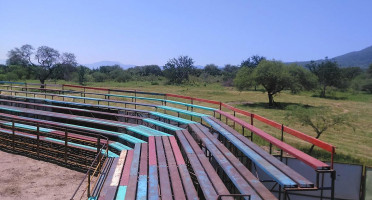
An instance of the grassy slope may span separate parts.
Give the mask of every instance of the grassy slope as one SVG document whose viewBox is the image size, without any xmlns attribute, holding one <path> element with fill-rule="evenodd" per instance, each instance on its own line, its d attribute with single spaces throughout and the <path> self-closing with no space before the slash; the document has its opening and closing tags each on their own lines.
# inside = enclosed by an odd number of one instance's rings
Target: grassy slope
<svg viewBox="0 0 372 200">
<path fill-rule="evenodd" d="M 336 146 L 336 161 L 343 162 L 363 164 L 372 166 L 372 95 L 364 94 L 336 93 L 335 95 L 338 100 L 313 97 L 311 93 L 305 93 L 298 95 L 292 95 L 287 92 L 283 92 L 275 97 L 275 101 L 280 103 L 285 106 L 293 104 L 298 105 L 307 105 L 316 107 L 323 106 L 331 107 L 335 113 L 350 113 L 352 120 L 351 124 L 355 127 L 355 129 L 345 126 L 341 126 L 336 129 L 331 129 L 324 133 L 320 139 Z M 144 91 L 168 93 L 173 93 L 214 100 L 221 101 L 245 110 L 255 113 L 284 124 L 310 135 L 314 136 L 314 132 L 310 127 L 304 126 L 297 122 L 286 119 L 287 110 L 283 109 L 270 109 L 266 107 L 267 97 L 265 93 L 257 91 L 251 91 L 239 92 L 232 88 L 223 87 L 218 84 L 213 84 L 196 86 L 186 85 L 181 86 L 161 85 L 151 85 L 150 82 L 136 82 L 132 81 L 127 83 L 106 82 L 104 83 L 89 83 L 88 85 L 93 86 L 112 87 L 126 89 L 135 89 Z M 296 147 L 306 150 L 311 146 L 287 134 L 285 137 L 285 141 Z M 280 138 L 280 131 L 262 124 L 255 122 L 255 124 L 267 132 Z M 324 159 L 329 159 L 329 155 L 319 150 L 314 152 Z M 259 140 L 254 140 L 262 144 L 268 145 Z M 198 103 L 202 105 L 207 104 Z"/>
</svg>

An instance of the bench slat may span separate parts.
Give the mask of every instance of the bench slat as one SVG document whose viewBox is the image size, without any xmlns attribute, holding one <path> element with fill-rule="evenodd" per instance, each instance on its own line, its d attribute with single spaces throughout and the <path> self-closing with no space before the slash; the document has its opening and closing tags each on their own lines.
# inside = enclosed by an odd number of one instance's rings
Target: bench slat
<svg viewBox="0 0 372 200">
<path fill-rule="evenodd" d="M 164 150 L 162 142 L 161 137 L 155 137 L 156 149 L 157 150 L 158 162 L 159 173 L 160 185 L 161 199 L 172 199 L 172 194 L 170 190 L 171 186 L 169 178 L 169 174 L 168 172 L 166 159 Z"/>
<path fill-rule="evenodd" d="M 227 131 L 208 117 L 203 118 L 203 119 L 222 135 L 226 138 L 232 143 L 241 151 L 247 156 L 266 173 L 272 177 L 277 182 L 284 187 L 297 187 L 297 184 L 287 176 L 275 167 L 270 163 L 264 159 L 258 154 L 242 142 L 235 137 L 234 135 Z"/>
<path fill-rule="evenodd" d="M 152 135 L 151 137 L 149 137 L 148 147 L 149 153 L 149 180 L 148 184 L 149 192 L 149 199 L 151 200 L 155 200 L 159 199 L 158 172 L 157 163 L 157 159 L 155 141 L 155 139 Z"/>
<path fill-rule="evenodd" d="M 210 118 L 213 120 L 217 123 L 218 123 L 227 130 L 235 134 L 235 136 L 259 154 L 268 161 L 279 169 L 293 180 L 298 183 L 299 187 L 314 187 L 314 184 L 304 177 L 302 176 L 282 162 L 278 159 L 274 157 L 254 143 L 247 138 L 242 135 L 229 126 L 214 118 Z"/>
<path fill-rule="evenodd" d="M 137 188 L 137 198 L 135 199 L 142 200 L 146 200 L 147 198 L 147 176 L 148 164 L 147 160 L 148 150 L 148 144 L 146 143 L 142 143 L 141 146 L 140 166 L 138 183 Z"/>
<path fill-rule="evenodd" d="M 302 161 L 310 166 L 315 169 L 330 169 L 330 166 L 323 162 L 291 146 L 272 136 L 252 125 L 247 123 L 240 119 L 234 117 L 229 114 L 222 111 L 218 111 L 220 113 L 236 122 L 249 130 L 253 132 L 265 140 L 273 144 L 284 151 Z"/>
<path fill-rule="evenodd" d="M 134 150 L 133 158 L 130 170 L 129 179 L 128 185 L 125 198 L 126 200 L 130 200 L 135 199 L 137 190 L 137 184 L 138 174 L 139 162 L 140 158 L 141 144 L 136 144 Z"/>
<path fill-rule="evenodd" d="M 182 184 L 181 179 L 173 153 L 169 140 L 169 138 L 165 136 L 162 137 L 162 141 L 164 146 L 165 153 L 169 171 L 172 188 L 174 199 L 178 199 L 183 200 L 181 199 L 186 199 L 185 192 Z"/>
</svg>

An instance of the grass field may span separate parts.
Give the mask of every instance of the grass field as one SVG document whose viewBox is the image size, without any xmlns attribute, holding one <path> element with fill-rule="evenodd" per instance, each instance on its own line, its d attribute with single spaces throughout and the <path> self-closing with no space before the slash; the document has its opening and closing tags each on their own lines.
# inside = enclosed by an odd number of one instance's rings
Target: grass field
<svg viewBox="0 0 372 200">
<path fill-rule="evenodd" d="M 286 108 L 289 105 L 294 105 L 316 107 L 328 106 L 335 114 L 348 113 L 350 116 L 350 123 L 352 127 L 344 125 L 340 125 L 334 129 L 330 129 L 321 136 L 320 139 L 336 146 L 336 154 L 335 161 L 346 163 L 362 164 L 372 166 L 372 95 L 364 93 L 338 92 L 333 92 L 330 98 L 319 98 L 314 96 L 314 92 L 306 92 L 294 95 L 286 91 L 281 93 L 275 97 L 275 101 L 281 104 L 281 108 L 267 108 L 267 94 L 261 91 L 248 91 L 240 92 L 233 88 L 229 87 L 224 87 L 219 84 L 181 85 L 182 86 L 166 85 L 160 83 L 157 86 L 150 82 L 137 82 L 133 81 L 125 83 L 110 82 L 96 83 L 89 83 L 86 85 L 93 86 L 108 87 L 126 89 L 134 89 L 143 91 L 180 94 L 190 96 L 220 101 L 279 122 L 310 135 L 315 136 L 315 134 L 311 128 L 307 126 L 302 126 L 298 121 L 290 120 L 286 117 L 289 112 Z M 309 144 L 298 140 L 287 134 L 285 134 L 285 141 L 305 151 L 311 148 Z M 271 134 L 280 137 L 280 131 L 257 122 L 256 125 Z M 316 148 L 313 155 L 329 161 L 330 155 Z M 256 138 L 255 141 L 263 145 L 268 145 Z M 57 82 L 57 84 L 61 84 L 65 82 Z"/>
</svg>

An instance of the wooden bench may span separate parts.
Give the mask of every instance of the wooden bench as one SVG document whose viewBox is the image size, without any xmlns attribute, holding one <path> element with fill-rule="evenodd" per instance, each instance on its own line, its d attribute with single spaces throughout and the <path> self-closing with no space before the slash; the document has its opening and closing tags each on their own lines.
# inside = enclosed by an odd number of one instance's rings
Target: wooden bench
<svg viewBox="0 0 372 200">
<path fill-rule="evenodd" d="M 329 170 L 330 166 L 327 164 L 301 151 L 278 139 L 272 136 L 258 128 L 240 119 L 233 116 L 232 115 L 222 111 L 217 111 L 220 113 L 229 119 L 230 119 L 239 124 L 245 128 L 259 136 L 263 139 L 274 145 L 291 155 L 305 163 L 316 170 Z M 217 123 L 226 127 L 228 127 L 219 121 L 216 119 L 210 118 L 211 119 Z M 236 134 L 240 135 L 239 133 Z"/>
<path fill-rule="evenodd" d="M 198 199 L 198 197 L 188 170 L 177 143 L 173 136 L 164 136 L 162 137 L 150 137 L 148 143 L 138 144 L 135 147 L 133 151 L 128 151 L 126 158 L 119 161 L 112 173 L 108 177 L 100 195 L 99 199 L 170 199 Z M 116 175 L 119 170 L 122 177 Z M 124 168 L 119 164 L 124 163 Z"/>
<path fill-rule="evenodd" d="M 251 199 L 275 199 L 271 192 L 262 184 L 259 181 L 239 160 L 239 159 L 232 154 L 218 139 L 209 132 L 207 128 L 206 128 L 200 124 L 189 124 L 190 130 L 193 134 L 195 139 L 202 144 L 205 151 L 209 153 L 213 163 L 213 161 L 217 162 L 219 166 L 227 176 L 231 182 L 233 186 L 232 188 L 241 194 L 247 194 L 251 195 Z"/>
<path fill-rule="evenodd" d="M 217 199 L 221 195 L 230 195 L 230 193 L 217 173 L 203 152 L 187 130 L 176 131 L 177 138 L 180 145 L 183 156 L 193 172 L 199 184 L 198 193 L 206 199 Z M 231 198 L 222 198 L 225 199 L 233 199 Z"/>
<path fill-rule="evenodd" d="M 211 118 L 203 118 L 215 131 L 219 133 L 219 138 L 222 142 L 222 138 L 228 140 L 235 148 L 229 148 L 233 150 L 236 148 L 251 160 L 251 161 L 268 175 L 276 182 L 284 188 L 313 188 L 314 184 L 293 170 L 273 156 L 268 153 L 263 149 L 249 140 L 227 125 L 214 118 L 210 117 Z"/>
</svg>

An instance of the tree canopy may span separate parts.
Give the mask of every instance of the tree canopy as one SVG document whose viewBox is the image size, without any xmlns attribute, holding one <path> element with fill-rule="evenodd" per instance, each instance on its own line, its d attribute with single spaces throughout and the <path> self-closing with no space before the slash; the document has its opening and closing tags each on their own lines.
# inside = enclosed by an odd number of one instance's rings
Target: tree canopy
<svg viewBox="0 0 372 200">
<path fill-rule="evenodd" d="M 165 64 L 163 73 L 166 78 L 168 78 L 169 82 L 173 84 L 180 84 L 184 82 L 189 80 L 189 74 L 193 73 L 193 70 L 195 70 L 194 63 L 193 59 L 187 56 L 179 56 L 178 58 L 174 58 L 170 60 Z"/>
<path fill-rule="evenodd" d="M 238 90 L 243 90 L 251 87 L 253 83 L 263 86 L 266 91 L 268 95 L 269 102 L 269 106 L 275 106 L 274 98 L 274 94 L 275 95 L 285 89 L 290 89 L 294 93 L 303 90 L 307 90 L 311 89 L 315 85 L 314 82 L 316 80 L 312 74 L 299 66 L 291 65 L 293 66 L 288 66 L 279 61 L 272 61 L 262 60 L 255 69 L 252 69 L 247 67 L 241 68 L 238 73 L 236 78 L 234 81 Z"/>
<path fill-rule="evenodd" d="M 47 46 L 40 46 L 34 53 L 34 48 L 30 45 L 26 44 L 19 48 L 15 48 L 9 51 L 8 54 L 7 65 L 19 65 L 25 67 L 30 71 L 33 71 L 36 76 L 40 81 L 41 84 L 44 84 L 46 79 L 48 79 L 52 74 L 54 69 L 58 67 L 62 67 L 64 72 L 69 70 L 65 69 L 71 67 L 76 67 L 77 64 L 75 55 L 71 53 L 63 53 L 61 57 L 60 53 L 56 50 Z M 35 54 L 34 59 L 32 59 L 32 54 Z M 37 60 L 37 64 L 34 63 L 33 60 Z"/>
<path fill-rule="evenodd" d="M 313 61 L 309 64 L 305 66 L 314 74 L 318 77 L 318 82 L 320 86 L 321 90 L 320 97 L 326 97 L 326 91 L 327 87 L 331 86 L 336 87 L 342 87 L 342 73 L 336 62 L 328 59 L 326 58 L 325 60 L 320 63 L 316 63 Z"/>
</svg>

